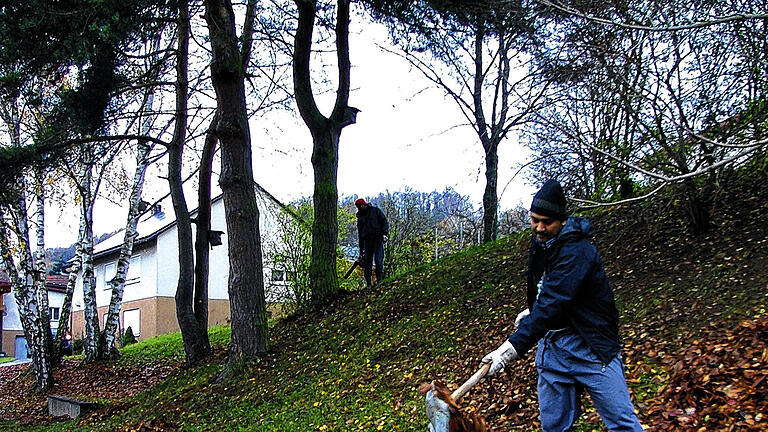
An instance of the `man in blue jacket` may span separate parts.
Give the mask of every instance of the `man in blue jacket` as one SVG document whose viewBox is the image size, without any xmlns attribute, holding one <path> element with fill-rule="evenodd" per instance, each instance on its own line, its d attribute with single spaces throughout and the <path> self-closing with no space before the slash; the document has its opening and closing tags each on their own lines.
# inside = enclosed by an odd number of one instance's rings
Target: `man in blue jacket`
<svg viewBox="0 0 768 432">
<path fill-rule="evenodd" d="M 376 273 L 376 284 L 380 283 L 383 277 L 384 271 L 384 242 L 389 233 L 389 225 L 385 215 L 379 208 L 370 204 L 361 198 L 354 201 L 357 208 L 357 223 L 359 242 L 360 256 L 359 261 L 363 269 L 367 288 L 371 288 L 372 271 L 372 267 L 375 261 Z"/>
<path fill-rule="evenodd" d="M 627 387 L 620 352 L 617 311 L 613 294 L 600 258 L 594 246 L 588 240 L 592 233 L 592 226 L 586 219 L 575 217 L 567 218 L 565 194 L 557 180 L 548 180 L 535 196 L 530 211 L 532 234 L 528 260 L 527 297 L 528 308 L 519 314 L 515 322 L 516 330 L 501 346 L 483 358 L 483 363 L 491 363 L 489 374 L 496 373 L 538 343 L 536 361 L 541 424 L 544 432 L 569 431 L 580 414 L 580 391 L 586 390 L 608 429 L 612 431 L 643 431 L 635 412 Z"/>
</svg>

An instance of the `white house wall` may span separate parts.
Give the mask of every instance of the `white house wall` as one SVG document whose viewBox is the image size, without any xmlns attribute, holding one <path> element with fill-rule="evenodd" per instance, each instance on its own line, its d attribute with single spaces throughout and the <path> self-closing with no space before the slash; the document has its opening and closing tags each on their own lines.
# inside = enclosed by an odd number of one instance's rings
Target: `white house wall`
<svg viewBox="0 0 768 432">
<path fill-rule="evenodd" d="M 178 256 L 178 241 L 176 225 L 160 234 L 157 238 L 157 246 L 155 250 L 156 264 L 156 289 L 155 296 L 166 297 L 174 297 L 177 286 L 179 273 Z"/>
<path fill-rule="evenodd" d="M 12 292 L 3 296 L 4 312 L 6 314 L 3 318 L 3 325 L 2 327 L 4 331 L 21 331 L 23 330 L 20 319 L 19 311 L 15 299 L 14 293 Z M 50 308 L 59 308 L 60 312 L 64 299 L 64 293 L 56 291 L 49 291 L 48 294 Z M 58 328 L 58 320 L 54 321 L 51 321 L 51 327 L 55 329 Z"/>
<path fill-rule="evenodd" d="M 140 265 L 141 269 L 139 278 L 135 281 L 127 282 L 124 288 L 123 301 L 130 301 L 154 297 L 157 290 L 156 283 L 157 264 L 156 253 L 154 247 L 148 248 L 138 248 L 132 258 L 139 257 L 141 261 Z M 96 280 L 96 299 L 97 307 L 103 307 L 108 306 L 111 299 L 111 293 L 106 282 L 106 268 L 111 264 L 116 267 L 117 255 L 106 261 L 95 263 L 93 267 Z M 82 272 L 78 277 L 73 295 L 72 308 L 73 311 L 82 311 L 84 307 L 82 283 Z M 114 274 L 109 275 L 110 279 Z"/>
<path fill-rule="evenodd" d="M 15 298 L 13 291 L 2 296 L 4 305 L 3 314 L 4 314 L 3 321 L 3 330 L 22 330 L 19 313 Z"/>
<path fill-rule="evenodd" d="M 149 243 L 135 251 L 134 256 L 141 255 L 141 274 L 138 283 L 126 284 L 123 298 L 124 302 L 157 297 L 174 298 L 176 291 L 179 273 L 178 262 L 177 227 L 174 223 L 171 227 L 166 226 L 174 217 L 170 208 L 165 217 L 153 222 L 158 226 L 165 224 L 166 228 L 157 235 L 155 244 Z M 225 218 L 224 199 L 217 199 L 212 204 L 211 230 L 224 232 L 221 238 L 223 243 L 210 249 L 209 262 L 209 280 L 208 295 L 211 300 L 228 300 L 228 235 Z M 277 226 L 276 219 L 280 213 L 279 206 L 257 193 L 260 215 L 259 222 L 262 238 L 273 234 Z M 118 256 L 114 253 L 107 262 L 103 258 L 95 260 L 94 268 L 97 284 L 96 292 L 97 300 L 97 307 L 104 307 L 109 304 L 111 293 L 106 287 L 105 278 L 105 267 L 116 262 Z M 83 311 L 82 278 L 79 276 L 73 298 L 73 311 Z M 267 265 L 263 268 L 265 285 L 270 284 L 271 269 Z M 110 238 L 109 248 L 118 245 L 117 239 Z M 193 239 L 196 228 L 193 223 Z M 265 254 L 265 264 L 269 261 Z M 148 231 L 140 235 L 149 235 Z"/>
<path fill-rule="evenodd" d="M 124 302 L 149 298 L 154 297 L 157 290 L 157 280 L 158 266 L 157 253 L 155 247 L 149 247 L 137 251 L 132 257 L 138 256 L 141 260 L 140 267 L 140 275 L 137 281 L 126 282 L 124 289 L 123 298 Z M 107 296 L 105 303 L 97 302 L 98 307 L 104 306 L 108 306 L 110 300 Z"/>
<path fill-rule="evenodd" d="M 210 249 L 209 262 L 209 299 L 228 299 L 228 271 L 229 267 L 228 250 L 228 239 L 226 221 L 225 217 L 224 200 L 222 199 L 213 203 L 212 207 L 211 224 L 211 229 L 225 232 L 221 237 L 222 245 L 216 246 Z"/>
<path fill-rule="evenodd" d="M 222 238 L 222 245 L 216 246 L 210 249 L 209 260 L 209 291 L 208 295 L 210 300 L 228 299 L 227 287 L 228 275 L 228 258 L 227 254 L 228 244 L 226 233 L 226 226 L 224 211 L 223 200 L 217 200 L 212 204 L 211 229 L 225 232 Z M 164 297 L 175 297 L 179 274 L 178 257 L 178 246 L 177 227 L 175 225 L 158 236 L 156 254 L 157 270 L 157 296 Z M 193 223 L 193 240 L 197 229 Z"/>
</svg>

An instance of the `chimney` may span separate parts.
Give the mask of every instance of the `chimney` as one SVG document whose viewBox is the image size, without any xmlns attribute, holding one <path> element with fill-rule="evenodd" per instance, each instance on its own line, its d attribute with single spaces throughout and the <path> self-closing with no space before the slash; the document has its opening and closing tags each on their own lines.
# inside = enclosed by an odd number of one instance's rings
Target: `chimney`
<svg viewBox="0 0 768 432">
<path fill-rule="evenodd" d="M 160 204 L 154 204 L 152 208 L 152 216 L 153 216 L 159 219 L 164 219 L 164 214 L 163 212 Z"/>
</svg>

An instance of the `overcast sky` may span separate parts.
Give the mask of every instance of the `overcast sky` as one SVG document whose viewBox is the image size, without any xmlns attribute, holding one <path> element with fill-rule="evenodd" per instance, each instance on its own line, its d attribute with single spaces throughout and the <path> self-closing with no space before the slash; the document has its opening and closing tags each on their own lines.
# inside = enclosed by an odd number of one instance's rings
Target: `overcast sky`
<svg viewBox="0 0 768 432">
<path fill-rule="evenodd" d="M 421 192 L 440 191 L 451 186 L 462 195 L 468 195 L 476 208 L 480 208 L 485 184 L 482 150 L 475 133 L 467 124 L 454 101 L 446 97 L 415 69 L 411 70 L 405 60 L 377 49 L 376 43 L 387 43 L 386 31 L 380 26 L 367 24 L 364 33 L 350 35 L 352 70 L 352 89 L 349 105 L 360 109 L 356 123 L 344 128 L 340 139 L 338 182 L 339 195 L 375 196 L 381 192 L 402 190 L 407 187 Z M 311 136 L 301 120 L 282 115 L 254 122 L 251 130 L 255 180 L 284 202 L 289 202 L 312 194 Z M 526 150 L 511 138 L 499 147 L 499 176 L 498 180 L 501 209 L 509 209 L 520 203 L 528 204 L 534 191 L 520 175 L 512 179 L 519 165 L 527 156 Z M 78 220 L 75 209 L 49 211 L 48 217 L 57 228 L 47 228 L 46 241 L 48 247 L 67 246 L 75 242 Z M 112 231 L 124 227 L 127 210 L 101 201 L 94 211 L 94 235 Z M 167 192 L 167 185 L 156 172 L 148 174 L 145 198 L 150 201 Z M 325 114 L 329 113 L 333 100 L 318 98 L 318 105 Z M 196 199 L 193 192 L 187 200 Z"/>
<path fill-rule="evenodd" d="M 344 128 L 340 139 L 338 183 L 340 196 L 350 195 L 371 196 L 387 190 L 394 191 L 407 187 L 426 192 L 452 187 L 462 194 L 468 195 L 477 206 L 481 204 L 485 181 L 482 149 L 476 135 L 461 114 L 456 103 L 415 70 L 411 70 L 407 62 L 396 55 L 380 51 L 374 43 L 387 43 L 386 31 L 381 27 L 368 24 L 363 35 L 351 35 L 352 89 L 349 105 L 361 109 L 357 117 L 357 123 Z M 254 135 L 254 156 L 257 181 L 287 201 L 312 194 L 311 138 L 305 125 L 299 121 L 295 125 L 295 134 L 284 134 L 273 146 Z M 499 148 L 499 194 L 518 168 L 518 164 L 527 158 L 527 151 L 509 138 Z M 520 175 L 509 186 L 501 197 L 502 209 L 514 207 L 519 201 L 528 202 L 533 192 Z M 320 100 L 320 109 L 327 114 L 333 102 Z M 292 139 L 296 146 L 285 145 L 285 138 Z M 259 133 L 259 125 L 253 131 Z"/>
</svg>

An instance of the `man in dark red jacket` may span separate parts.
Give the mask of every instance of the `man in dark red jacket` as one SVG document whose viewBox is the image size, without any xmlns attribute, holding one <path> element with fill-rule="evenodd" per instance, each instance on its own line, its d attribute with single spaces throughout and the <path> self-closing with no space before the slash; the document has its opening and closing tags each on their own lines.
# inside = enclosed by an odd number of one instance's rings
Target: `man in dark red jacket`
<svg viewBox="0 0 768 432">
<path fill-rule="evenodd" d="M 560 184 L 550 179 L 535 196 L 531 208 L 531 220 L 532 236 L 528 260 L 527 309 L 520 313 L 515 322 L 517 329 L 499 348 L 484 357 L 483 362 L 492 364 L 488 373 L 493 374 L 530 349 L 538 342 L 536 365 L 539 373 L 538 386 L 541 424 L 544 432 L 571 430 L 580 413 L 580 392 L 586 389 L 609 431 L 643 432 L 634 410 L 625 381 L 623 364 L 621 359 L 618 326 L 618 312 L 615 306 L 614 297 L 600 258 L 594 246 L 588 240 L 592 233 L 592 226 L 586 219 L 575 217 L 568 218 L 566 212 L 566 200 Z"/>
<path fill-rule="evenodd" d="M 384 274 L 384 242 L 389 233 L 389 225 L 385 215 L 379 208 L 371 204 L 360 198 L 355 201 L 355 205 L 358 209 L 357 214 L 357 223 L 359 242 L 360 256 L 359 260 L 364 272 L 367 287 L 371 288 L 372 268 L 375 261 L 376 270 L 376 284 L 380 283 Z"/>
</svg>

